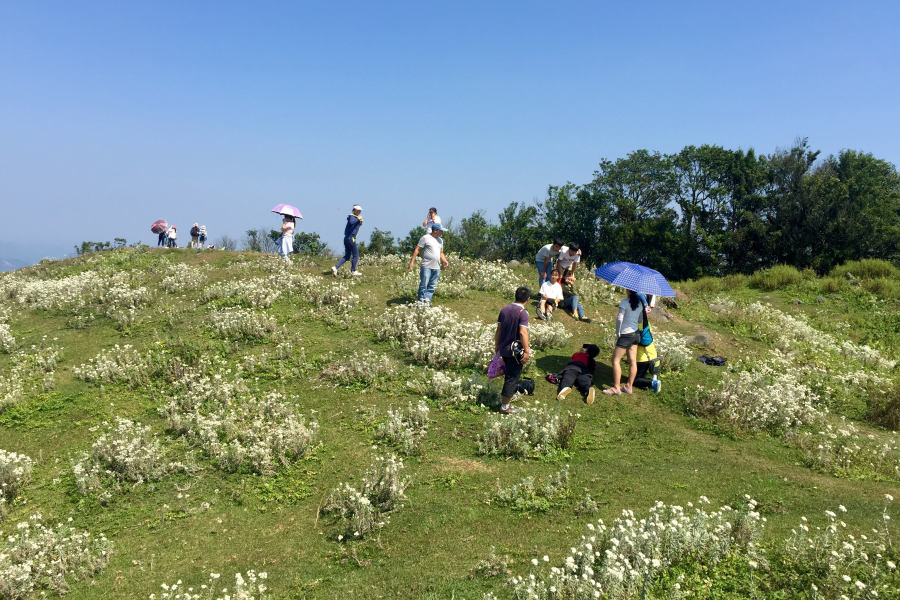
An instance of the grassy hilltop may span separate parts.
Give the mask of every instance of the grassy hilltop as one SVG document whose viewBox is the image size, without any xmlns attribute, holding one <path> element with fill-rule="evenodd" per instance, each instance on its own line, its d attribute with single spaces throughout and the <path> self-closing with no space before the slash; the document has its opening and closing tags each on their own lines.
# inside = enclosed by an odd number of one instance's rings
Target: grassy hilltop
<svg viewBox="0 0 900 600">
<path fill-rule="evenodd" d="M 558 312 L 551 325 L 532 320 L 534 358 L 526 372 L 537 384 L 520 419 L 495 415 L 499 387 L 482 376 L 491 357 L 495 317 L 519 283 L 535 286 L 534 268 L 451 258 L 430 312 L 411 305 L 418 278 L 400 257 L 364 257 L 359 278 L 332 278 L 329 262 L 297 257 L 290 266 L 266 254 L 139 248 L 93 253 L 0 275 L 0 492 L 6 550 L 0 553 L 0 599 L 67 592 L 69 598 L 159 598 L 213 583 L 213 598 L 235 593 L 235 573 L 242 573 L 244 598 L 291 598 L 681 598 L 793 598 L 898 597 L 900 552 L 885 515 L 898 514 L 888 497 L 900 495 L 900 387 L 895 385 L 900 347 L 900 276 L 887 262 L 845 264 L 827 278 L 781 266 L 757 274 L 674 284 L 680 297 L 655 309 L 653 324 L 665 367 L 662 392 L 604 397 L 587 406 L 575 391 L 561 404 L 543 375 L 561 369 L 581 343 L 608 344 L 620 294 L 582 271 L 581 293 L 591 324 Z M 609 355 L 605 353 L 594 383 L 600 389 L 611 382 Z M 702 365 L 699 354 L 725 356 L 725 368 Z"/>
</svg>

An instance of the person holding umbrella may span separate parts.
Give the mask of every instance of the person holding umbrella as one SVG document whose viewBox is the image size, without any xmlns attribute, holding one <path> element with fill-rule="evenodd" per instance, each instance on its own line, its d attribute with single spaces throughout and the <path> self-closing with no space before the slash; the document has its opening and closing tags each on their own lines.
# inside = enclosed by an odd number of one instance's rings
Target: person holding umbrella
<svg viewBox="0 0 900 600">
<path fill-rule="evenodd" d="M 158 233 L 158 243 L 157 247 L 166 247 L 168 244 L 168 239 L 167 234 L 165 229 L 164 229 Z"/>
<path fill-rule="evenodd" d="M 631 394 L 637 373 L 637 355 L 638 345 L 647 346 L 653 342 L 646 316 L 648 303 L 646 295 L 674 297 L 675 293 L 665 279 L 659 272 L 641 265 L 619 261 L 602 266 L 595 271 L 596 276 L 626 290 L 628 296 L 619 305 L 616 327 L 617 339 L 612 359 L 613 377 L 613 386 L 602 392 L 607 395 Z M 629 376 L 627 385 L 621 385 L 621 359 L 627 355 L 629 363 Z"/>
<path fill-rule="evenodd" d="M 154 222 L 151 226 L 151 232 L 158 234 L 158 243 L 157 247 L 166 247 L 168 244 L 168 238 L 166 233 L 168 226 L 167 222 L 161 219 Z"/>
<path fill-rule="evenodd" d="M 292 216 L 285 215 L 282 224 L 282 234 L 280 240 L 280 255 L 287 260 L 290 260 L 289 255 L 293 250 L 293 241 L 296 224 L 295 218 Z"/>
<path fill-rule="evenodd" d="M 344 233 L 344 239 L 345 253 L 343 257 L 336 265 L 332 267 L 332 273 L 336 278 L 339 268 L 346 262 L 352 259 L 351 266 L 351 274 L 355 276 L 362 275 L 357 269 L 359 254 L 356 238 L 363 220 L 361 216 L 362 209 L 360 205 L 354 205 L 351 213 L 347 218 L 347 222 Z"/>
</svg>

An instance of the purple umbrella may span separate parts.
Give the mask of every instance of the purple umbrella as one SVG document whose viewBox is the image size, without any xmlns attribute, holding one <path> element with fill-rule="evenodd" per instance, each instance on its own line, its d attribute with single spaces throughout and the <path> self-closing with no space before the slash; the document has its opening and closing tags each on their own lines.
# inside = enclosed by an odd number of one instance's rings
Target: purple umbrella
<svg viewBox="0 0 900 600">
<path fill-rule="evenodd" d="M 290 216 L 302 219 L 303 218 L 299 210 L 295 207 L 290 205 L 284 204 L 280 204 L 273 208 L 271 212 L 287 216 Z"/>
<path fill-rule="evenodd" d="M 158 234 L 163 233 L 168 229 L 168 223 L 164 220 L 158 220 L 153 223 L 151 227 L 151 231 Z"/>
</svg>

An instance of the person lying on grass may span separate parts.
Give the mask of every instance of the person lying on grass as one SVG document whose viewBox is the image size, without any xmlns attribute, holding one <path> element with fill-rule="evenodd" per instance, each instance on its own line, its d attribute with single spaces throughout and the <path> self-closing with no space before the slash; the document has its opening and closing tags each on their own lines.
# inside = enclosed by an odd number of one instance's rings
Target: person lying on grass
<svg viewBox="0 0 900 600">
<path fill-rule="evenodd" d="M 537 314 L 538 318 L 548 320 L 552 317 L 552 313 L 555 309 L 558 303 L 562 303 L 564 298 L 562 288 L 559 283 L 559 273 L 556 271 L 551 271 L 549 280 L 540 286 L 540 294 L 541 299 L 538 307 Z"/>
<path fill-rule="evenodd" d="M 567 397 L 573 386 L 579 390 L 585 398 L 586 404 L 594 403 L 595 391 L 593 387 L 593 374 L 597 366 L 595 359 L 599 354 L 600 348 L 593 344 L 584 344 L 581 350 L 572 355 L 571 360 L 568 364 L 557 376 L 559 380 L 557 400 L 562 401 Z"/>
<path fill-rule="evenodd" d="M 610 395 L 631 394 L 633 390 L 633 385 L 637 372 L 636 358 L 638 343 L 641 337 L 640 330 L 642 325 L 641 321 L 647 304 L 646 295 L 626 289 L 627 297 L 620 302 L 616 325 L 616 331 L 617 339 L 612 358 L 613 382 L 613 387 L 603 390 L 603 394 Z M 627 384 L 621 386 L 621 359 L 627 355 L 629 365 L 629 378 Z"/>
</svg>

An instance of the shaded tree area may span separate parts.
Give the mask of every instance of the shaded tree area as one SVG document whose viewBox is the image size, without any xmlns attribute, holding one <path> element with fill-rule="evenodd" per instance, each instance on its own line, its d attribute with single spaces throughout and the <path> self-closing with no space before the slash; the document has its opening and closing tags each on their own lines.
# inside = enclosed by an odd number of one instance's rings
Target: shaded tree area
<svg viewBox="0 0 900 600">
<path fill-rule="evenodd" d="M 845 261 L 876 257 L 900 264 L 900 177 L 895 166 L 868 153 L 848 150 L 824 158 L 810 148 L 806 139 L 798 139 L 791 147 L 778 149 L 770 155 L 759 155 L 753 150 L 730 150 L 716 145 L 688 146 L 671 155 L 641 149 L 615 160 L 602 159 L 588 184 L 549 185 L 546 198 L 532 203 L 512 202 L 500 212 L 495 223 L 481 209 L 458 221 L 446 220 L 445 250 L 467 257 L 531 262 L 538 249 L 557 237 L 581 245 L 584 263 L 597 265 L 619 259 L 647 265 L 675 280 L 733 273 L 749 273 L 780 263 L 826 272 Z M 373 230 L 367 243 L 360 243 L 360 253 L 410 253 L 426 230 L 417 226 L 401 239 L 389 231 Z M 295 246 L 313 254 L 327 252 L 316 233 L 312 239 L 295 237 Z M 251 229 L 244 245 L 263 250 L 270 237 Z"/>
</svg>

